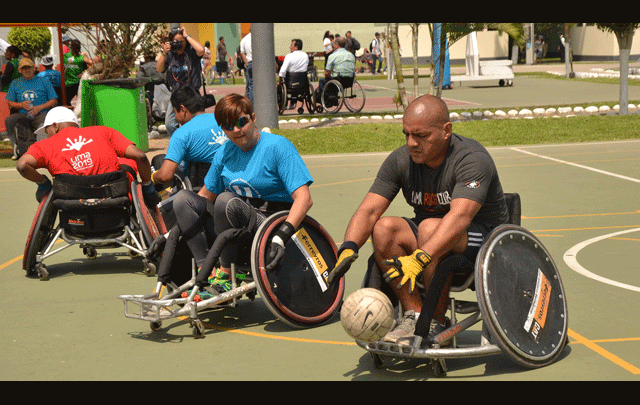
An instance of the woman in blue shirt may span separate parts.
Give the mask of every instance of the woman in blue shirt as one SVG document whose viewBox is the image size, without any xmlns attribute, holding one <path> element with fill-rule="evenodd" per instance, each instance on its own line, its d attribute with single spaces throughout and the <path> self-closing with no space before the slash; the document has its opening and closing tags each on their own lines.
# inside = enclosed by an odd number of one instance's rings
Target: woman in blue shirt
<svg viewBox="0 0 640 405">
<path fill-rule="evenodd" d="M 247 98 L 233 93 L 217 103 L 215 114 L 217 121 L 231 142 L 227 142 L 216 154 L 210 171 L 205 180 L 205 186 L 197 196 L 192 192 L 183 191 L 175 198 L 174 208 L 181 233 L 192 229 L 208 211 L 207 204 L 214 203 L 212 222 L 208 222 L 209 233 L 219 235 L 226 230 L 244 228 L 250 224 L 252 213 L 257 211 L 257 221 L 251 232 L 255 233 L 270 214 L 285 210 L 291 211 L 288 218 L 275 237 L 269 253 L 267 270 L 275 268 L 284 254 L 285 246 L 302 223 L 313 204 L 309 187 L 313 180 L 305 164 L 293 144 L 284 137 L 258 131 L 252 105 Z M 221 268 L 210 282 L 219 293 L 231 290 L 230 275 L 230 264 L 234 259 L 233 254 L 240 249 L 233 249 L 224 251 L 221 258 Z M 205 262 L 209 247 L 205 230 L 186 240 L 200 268 Z"/>
</svg>

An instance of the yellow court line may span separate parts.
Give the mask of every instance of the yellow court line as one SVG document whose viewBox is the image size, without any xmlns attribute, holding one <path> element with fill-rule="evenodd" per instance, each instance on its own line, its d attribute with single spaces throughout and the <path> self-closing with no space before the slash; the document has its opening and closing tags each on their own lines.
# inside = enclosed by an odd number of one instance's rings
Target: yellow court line
<svg viewBox="0 0 640 405">
<path fill-rule="evenodd" d="M 629 372 L 635 375 L 640 375 L 640 369 L 623 360 L 616 356 L 599 346 L 593 341 L 589 340 L 573 331 L 569 329 L 569 335 L 572 339 L 576 340 L 578 344 L 582 344 L 598 354 Z"/>
<path fill-rule="evenodd" d="M 602 227 L 580 228 L 557 229 L 547 230 L 541 230 L 529 231 L 533 233 L 550 232 L 558 232 L 581 231 L 601 230 L 618 229 L 627 229 L 636 228 L 640 227 L 640 225 L 635 225 L 631 226 L 620 226 Z"/>
<path fill-rule="evenodd" d="M 2 265 L 0 265 L 0 271 L 1 271 L 10 266 L 22 260 L 24 256 L 20 256 Z"/>
<path fill-rule="evenodd" d="M 285 337 L 266 334 L 236 330 L 213 325 L 205 324 L 205 326 L 211 329 L 252 337 L 264 338 L 274 340 L 286 341 L 290 342 L 318 344 L 340 346 L 357 346 L 356 342 L 339 342 L 319 340 L 306 339 Z"/>
<path fill-rule="evenodd" d="M 640 214 L 640 210 L 633 212 L 613 213 L 591 214 L 572 215 L 552 216 L 529 217 L 523 216 L 522 219 L 530 220 L 545 219 L 552 219 L 573 218 L 596 217 L 608 216 L 612 216 L 633 215 Z"/>
</svg>

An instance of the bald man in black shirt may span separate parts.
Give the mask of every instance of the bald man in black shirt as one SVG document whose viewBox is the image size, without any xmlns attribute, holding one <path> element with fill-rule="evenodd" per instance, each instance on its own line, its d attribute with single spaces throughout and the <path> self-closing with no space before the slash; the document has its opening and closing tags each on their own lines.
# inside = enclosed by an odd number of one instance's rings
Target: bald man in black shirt
<svg viewBox="0 0 640 405">
<path fill-rule="evenodd" d="M 503 190 L 495 164 L 486 149 L 477 142 L 454 134 L 448 108 L 440 98 L 425 96 L 411 103 L 405 115 L 404 128 L 407 144 L 391 154 L 383 165 L 373 186 L 350 222 L 343 244 L 339 252 L 339 261 L 329 281 L 337 280 L 344 276 L 358 256 L 359 249 L 372 237 L 376 264 L 396 293 L 406 312 L 402 321 L 383 341 L 391 343 L 410 343 L 423 305 L 422 298 L 415 288 L 418 278 L 423 276 L 427 290 L 440 261 L 452 253 L 466 255 L 473 263 L 486 237 L 492 230 L 508 221 L 508 211 Z M 414 219 L 383 216 L 400 191 L 415 213 Z M 435 313 L 432 325 L 433 333 L 445 330 L 445 317 L 448 301 L 450 281 Z"/>
</svg>

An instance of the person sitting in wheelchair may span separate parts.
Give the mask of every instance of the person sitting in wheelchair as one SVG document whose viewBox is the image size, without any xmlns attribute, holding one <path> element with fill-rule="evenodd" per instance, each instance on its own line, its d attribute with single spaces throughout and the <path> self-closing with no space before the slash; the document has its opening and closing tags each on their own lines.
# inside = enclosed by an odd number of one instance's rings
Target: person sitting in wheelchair
<svg viewBox="0 0 640 405">
<path fill-rule="evenodd" d="M 316 103 L 321 103 L 320 97 L 322 96 L 325 87 L 328 82 L 337 78 L 342 78 L 342 80 L 351 81 L 351 85 L 355 78 L 356 62 L 355 56 L 350 52 L 346 50 L 346 39 L 340 38 L 334 42 L 334 51 L 329 57 L 325 70 L 325 77 L 320 79 L 319 86 L 316 92 L 315 99 Z M 343 86 L 347 88 L 352 86 Z"/>
<path fill-rule="evenodd" d="M 404 128 L 407 144 L 390 155 L 382 167 L 373 186 L 349 224 L 343 244 L 338 253 L 339 261 L 329 278 L 330 282 L 340 280 L 358 258 L 359 249 L 372 237 L 374 254 L 369 266 L 377 267 L 382 274 L 371 274 L 379 278 L 383 275 L 391 288 L 387 295 L 396 295 L 405 310 L 404 317 L 395 330 L 391 331 L 382 341 L 394 344 L 412 345 L 417 332 L 416 327 L 420 315 L 428 306 L 433 308 L 433 320 L 426 320 L 426 327 L 431 327 L 428 336 L 422 336 L 427 343 L 434 344 L 427 339 L 445 331 L 446 315 L 451 279 L 440 297 L 426 297 L 425 303 L 416 288 L 419 278 L 423 277 L 427 291 L 440 262 L 450 254 L 464 254 L 474 263 L 485 238 L 497 227 L 507 223 L 509 218 L 505 197 L 495 164 L 486 149 L 477 142 L 454 134 L 447 105 L 441 99 L 431 96 L 425 96 L 411 103 L 405 115 Z M 407 202 L 415 211 L 416 219 L 407 219 L 383 216 L 401 189 Z M 380 283 L 383 290 L 387 287 Z"/>
<path fill-rule="evenodd" d="M 171 101 L 176 119 L 181 126 L 171 138 L 166 156 L 161 155 L 153 160 L 153 166 L 157 171 L 152 174 L 153 184 L 162 185 L 171 183 L 182 161 L 186 164 L 184 174 L 190 178 L 193 187 L 199 187 L 203 185 L 204 175 L 200 176 L 196 173 L 191 173 L 191 168 L 200 165 L 207 167 L 211 164 L 215 155 L 228 139 L 216 121 L 214 114 L 206 114 L 205 110 L 209 107 L 207 100 L 191 87 L 187 86 L 181 88 L 172 94 Z"/>
<path fill-rule="evenodd" d="M 39 203 L 50 193 L 54 186 L 48 177 L 37 172 L 41 169 L 47 169 L 53 177 L 65 174 L 76 176 L 91 176 L 122 171 L 122 158 L 131 160 L 142 181 L 144 197 L 148 206 L 155 207 L 161 200 L 151 180 L 151 168 L 149 160 L 143 151 L 117 131 L 106 127 L 95 127 L 81 128 L 74 113 L 66 107 L 58 107 L 51 110 L 47 115 L 43 126 L 35 132 L 39 136 L 45 136 L 49 138 L 33 144 L 17 163 L 17 170 L 26 179 L 38 184 L 36 196 Z"/>
<path fill-rule="evenodd" d="M 219 235 L 230 229 L 247 229 L 249 234 L 254 235 L 270 214 L 283 211 L 291 211 L 287 219 L 274 238 L 268 254 L 268 271 L 275 269 L 284 255 L 285 247 L 303 221 L 313 204 L 309 188 L 313 180 L 304 162 L 293 144 L 284 137 L 258 131 L 252 105 L 248 98 L 233 93 L 220 101 L 216 107 L 215 116 L 230 141 L 225 144 L 216 155 L 206 179 L 204 188 L 197 194 L 189 190 L 184 190 L 177 194 L 173 204 L 178 224 L 178 230 L 187 243 L 199 270 L 211 273 L 210 287 L 200 292 L 199 299 L 206 300 L 232 289 L 230 273 L 232 263 L 236 263 L 234 255 L 239 251 L 243 251 L 243 246 L 231 246 L 225 249 L 220 258 L 221 269 L 214 273 L 212 268 L 202 268 L 206 261 L 210 246 L 210 237 Z"/>
<path fill-rule="evenodd" d="M 309 57 L 303 50 L 303 41 L 299 39 L 293 39 L 290 47 L 291 53 L 286 56 L 279 74 L 278 85 L 281 85 L 284 80 L 288 80 L 285 83 L 289 89 L 296 86 L 291 86 L 291 83 L 299 78 L 300 88 L 305 89 L 309 89 L 309 84 L 307 76 L 309 68 Z M 293 99 L 289 108 L 291 110 L 296 109 L 295 101 Z"/>
</svg>

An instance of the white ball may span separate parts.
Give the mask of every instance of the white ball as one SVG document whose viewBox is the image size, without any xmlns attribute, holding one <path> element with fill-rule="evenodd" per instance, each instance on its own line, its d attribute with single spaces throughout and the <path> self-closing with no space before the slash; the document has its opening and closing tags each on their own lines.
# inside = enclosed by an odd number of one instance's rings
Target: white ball
<svg viewBox="0 0 640 405">
<path fill-rule="evenodd" d="M 378 290 L 374 289 L 363 289 L 357 291 L 349 296 L 344 303 L 341 312 L 342 325 L 349 336 L 360 342 L 369 343 L 378 342 L 383 338 L 393 329 L 395 322 L 395 314 L 393 306 L 390 300 L 385 294 Z"/>
</svg>

